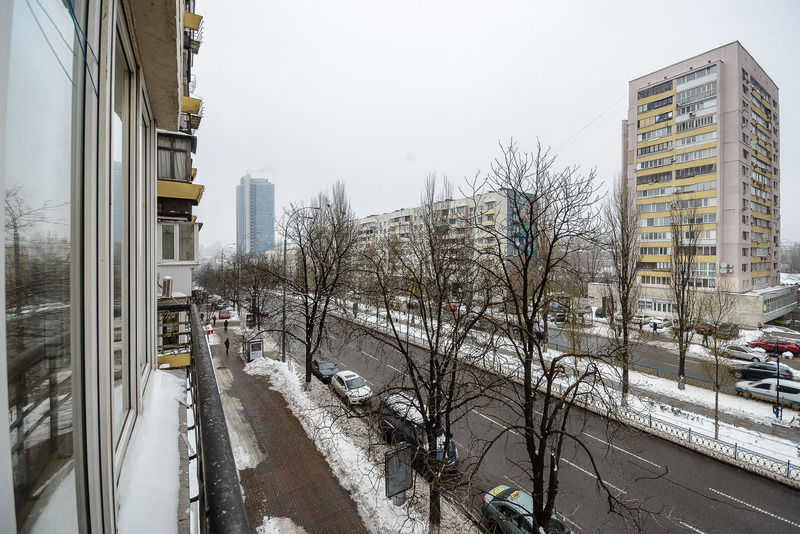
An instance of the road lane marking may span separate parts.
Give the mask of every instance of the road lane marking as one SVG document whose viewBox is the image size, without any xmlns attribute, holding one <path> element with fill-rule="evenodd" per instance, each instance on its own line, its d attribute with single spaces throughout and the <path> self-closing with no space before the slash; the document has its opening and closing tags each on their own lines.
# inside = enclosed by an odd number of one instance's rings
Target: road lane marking
<svg viewBox="0 0 800 534">
<path fill-rule="evenodd" d="M 593 478 L 598 479 L 597 475 L 563 458 L 560 460 L 584 473 Z M 603 481 L 605 485 L 618 491 L 622 494 L 626 494 L 626 491 L 622 489 L 615 486 L 607 481 Z"/>
<path fill-rule="evenodd" d="M 755 506 L 746 502 L 726 494 L 713 488 L 709 488 L 709 490 L 714 492 L 731 500 L 744 505 L 764 514 L 774 518 L 785 522 L 795 527 L 800 529 L 800 524 L 784 518 Z"/>
<path fill-rule="evenodd" d="M 472 412 L 480 416 L 494 424 L 508 430 L 510 432 L 518 436 L 522 435 L 515 430 L 509 429 L 506 426 L 499 422 L 481 413 L 474 409 L 471 409 Z"/>
<path fill-rule="evenodd" d="M 660 469 L 661 466 L 637 455 L 636 454 L 619 447 L 594 436 L 588 433 L 584 432 L 587 437 L 594 439 L 612 447 L 613 448 L 619 451 L 630 455 L 638 459 L 643 462 L 647 463 L 655 467 Z"/>
<path fill-rule="evenodd" d="M 365 352 L 362 350 L 361 349 L 361 354 L 377 361 L 378 359 L 378 358 Z"/>
<path fill-rule="evenodd" d="M 564 516 L 559 516 L 561 517 L 567 522 L 574 526 L 575 527 L 579 530 L 584 530 L 579 525 L 570 519 Z"/>
<path fill-rule="evenodd" d="M 387 363 L 386 365 L 391 369 L 397 372 L 401 372 L 401 370 L 395 367 L 390 364 Z"/>
<path fill-rule="evenodd" d="M 705 534 L 705 532 L 690 525 L 682 521 L 679 521 L 679 524 L 684 527 L 695 532 L 699 534 Z"/>
</svg>

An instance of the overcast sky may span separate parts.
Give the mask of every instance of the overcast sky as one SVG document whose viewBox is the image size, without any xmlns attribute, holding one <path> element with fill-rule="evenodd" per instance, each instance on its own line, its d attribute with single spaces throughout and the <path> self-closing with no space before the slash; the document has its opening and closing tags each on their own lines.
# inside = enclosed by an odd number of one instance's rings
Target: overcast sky
<svg viewBox="0 0 800 534">
<path fill-rule="evenodd" d="M 800 1 L 641 2 L 491 1 L 287 1 L 256 2 L 199 0 L 196 8 L 205 18 L 204 40 L 195 64 L 196 92 L 205 102 L 205 114 L 198 132 L 197 181 L 207 187 L 196 213 L 204 225 L 200 235 L 202 245 L 235 243 L 235 187 L 246 172 L 275 183 L 276 216 L 290 203 L 308 202 L 313 195 L 342 179 L 358 217 L 418 205 L 425 178 L 432 172 L 461 185 L 466 177 L 485 171 L 499 152 L 498 143 L 515 138 L 523 149 L 533 149 L 538 138 L 558 152 L 560 165 L 579 165 L 587 171 L 594 167 L 605 182 L 620 172 L 620 123 L 626 116 L 628 81 L 738 39 L 780 88 L 782 240 L 800 240 L 800 172 Z"/>
</svg>

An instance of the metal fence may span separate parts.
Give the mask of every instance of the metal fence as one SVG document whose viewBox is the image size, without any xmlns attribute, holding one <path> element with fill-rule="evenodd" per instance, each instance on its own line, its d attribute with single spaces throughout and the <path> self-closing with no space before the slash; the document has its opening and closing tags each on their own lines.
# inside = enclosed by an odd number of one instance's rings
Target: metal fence
<svg viewBox="0 0 800 534">
<path fill-rule="evenodd" d="M 716 458 L 769 477 L 795 487 L 800 487 L 800 459 L 796 462 L 780 459 L 742 447 L 737 443 L 732 443 L 714 438 L 692 429 L 655 417 L 650 412 L 642 413 L 618 406 L 612 413 L 617 419 L 675 442 L 682 444 Z M 508 357 L 493 353 L 480 358 L 472 359 L 470 363 L 513 380 L 522 379 L 523 370 L 520 362 Z M 631 369 L 653 375 L 677 379 L 677 373 L 654 367 L 638 364 L 633 364 Z M 608 406 L 601 403 L 595 404 L 575 399 L 588 409 L 605 415 L 609 415 Z M 713 381 L 694 377 L 685 377 L 688 383 L 713 390 Z M 385 327 L 377 317 L 375 322 L 359 318 L 360 322 L 378 327 Z M 742 390 L 725 385 L 719 389 L 736 394 L 741 394 Z M 565 388 L 561 383 L 555 382 L 552 389 L 559 395 L 563 393 Z M 563 351 L 569 348 L 556 344 L 547 344 L 550 349 Z M 409 340 L 416 340 L 413 332 L 408 332 Z M 800 445 L 797 453 L 800 457 Z"/>
<path fill-rule="evenodd" d="M 183 304 L 170 306 L 159 306 L 159 311 L 189 311 L 191 328 L 191 361 L 188 372 L 193 423 L 187 430 L 194 433 L 197 449 L 196 453 L 190 456 L 190 460 L 197 460 L 198 495 L 190 498 L 191 502 L 199 502 L 201 533 L 251 533 L 243 501 L 237 468 L 233 454 L 212 361 L 196 305 Z"/>
</svg>

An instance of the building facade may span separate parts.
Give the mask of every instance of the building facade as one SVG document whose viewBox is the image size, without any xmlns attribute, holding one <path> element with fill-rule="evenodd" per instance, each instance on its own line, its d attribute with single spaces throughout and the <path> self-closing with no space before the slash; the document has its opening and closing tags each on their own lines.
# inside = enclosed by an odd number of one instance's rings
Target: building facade
<svg viewBox="0 0 800 534">
<path fill-rule="evenodd" d="M 791 312 L 793 299 L 779 283 L 780 240 L 780 156 L 779 91 L 777 85 L 737 41 L 640 77 L 629 82 L 629 112 L 622 129 L 623 179 L 635 194 L 638 223 L 640 310 L 668 316 L 673 311 L 668 289 L 673 242 L 673 221 L 678 222 L 681 234 L 679 242 L 697 241 L 692 283 L 700 290 L 719 288 L 742 296 L 741 307 L 749 310 L 740 320 L 753 325 Z M 762 303 L 759 317 L 752 303 L 764 296 L 772 303 L 786 301 L 787 306 Z"/>
<path fill-rule="evenodd" d="M 157 307 L 166 276 L 180 278 L 180 291 L 190 292 L 190 268 L 196 260 L 198 224 L 190 212 L 203 193 L 195 183 L 190 154 L 195 150 L 194 130 L 202 117 L 202 101 L 191 96 L 191 65 L 201 43 L 202 17 L 194 12 L 194 1 L 88 0 L 25 2 L 15 0 L 0 3 L 0 192 L 4 202 L 3 312 L 0 316 L 0 426 L 9 430 L 0 432 L 0 532 L 118 532 L 123 501 L 119 486 L 134 431 L 145 413 L 145 400 L 161 373 L 157 356 L 161 340 Z M 180 485 L 177 471 L 153 477 L 154 484 Z M 177 434 L 165 447 L 178 457 Z"/>
<path fill-rule="evenodd" d="M 248 174 L 241 178 L 240 183 L 236 188 L 236 237 L 237 249 L 243 253 L 262 256 L 266 251 L 275 250 L 275 202 L 274 185 L 267 179 L 253 178 Z"/>
</svg>

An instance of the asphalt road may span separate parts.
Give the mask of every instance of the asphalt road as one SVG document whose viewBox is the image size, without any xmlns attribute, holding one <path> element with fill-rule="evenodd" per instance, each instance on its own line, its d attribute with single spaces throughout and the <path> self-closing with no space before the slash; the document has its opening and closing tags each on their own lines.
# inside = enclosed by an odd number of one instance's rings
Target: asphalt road
<svg viewBox="0 0 800 534">
<path fill-rule="evenodd" d="M 602 477 L 621 499 L 639 503 L 650 513 L 643 517 L 642 532 L 674 532 L 719 533 L 736 532 L 800 532 L 800 509 L 797 505 L 800 492 L 646 434 L 611 425 L 606 419 L 574 407 L 571 422 L 596 461 Z M 571 445 L 565 448 L 560 470 L 557 510 L 567 518 L 575 533 L 602 532 L 636 532 L 634 525 L 608 512 L 608 498 L 598 490 L 587 453 Z M 346 322 L 332 319 L 329 346 L 323 351 L 342 369 L 350 369 L 362 375 L 372 385 L 379 399 L 382 388 L 402 378 L 404 363 L 400 354 L 386 348 L 379 341 L 366 337 L 352 339 L 353 326 Z M 467 498 L 477 508 L 482 492 L 500 483 L 530 487 L 523 474 L 527 463 L 521 435 L 507 432 L 493 445 L 473 479 L 473 490 Z M 467 411 L 455 427 L 454 438 L 462 460 L 471 456 L 481 445 L 507 427 L 508 422 L 518 420 L 509 406 L 497 401 Z M 422 352 L 417 351 L 414 358 L 424 359 Z"/>
</svg>

